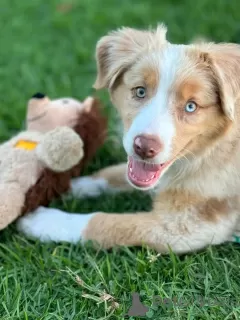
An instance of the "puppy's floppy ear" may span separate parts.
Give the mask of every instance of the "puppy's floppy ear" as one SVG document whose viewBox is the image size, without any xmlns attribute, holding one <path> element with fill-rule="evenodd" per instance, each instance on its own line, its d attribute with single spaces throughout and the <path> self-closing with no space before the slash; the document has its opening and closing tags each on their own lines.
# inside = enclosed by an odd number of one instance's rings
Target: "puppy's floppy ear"
<svg viewBox="0 0 240 320">
<path fill-rule="evenodd" d="M 135 62 L 139 55 L 143 53 L 148 48 L 166 43 L 166 34 L 167 30 L 165 26 L 162 24 L 157 27 L 156 31 L 145 31 L 129 28 L 124 28 L 111 32 L 107 35 L 101 38 L 97 44 L 96 49 L 97 72 L 98 72 L 96 81 L 94 85 L 94 89 L 111 88 L 118 76 L 133 63 Z"/>
<path fill-rule="evenodd" d="M 208 61 L 213 73 L 214 79 L 216 83 L 222 108 L 224 112 L 229 119 L 233 121 L 235 112 L 235 103 L 240 93 L 240 45 L 234 44 L 212 44 L 207 51 L 207 56 L 205 57 Z"/>
</svg>

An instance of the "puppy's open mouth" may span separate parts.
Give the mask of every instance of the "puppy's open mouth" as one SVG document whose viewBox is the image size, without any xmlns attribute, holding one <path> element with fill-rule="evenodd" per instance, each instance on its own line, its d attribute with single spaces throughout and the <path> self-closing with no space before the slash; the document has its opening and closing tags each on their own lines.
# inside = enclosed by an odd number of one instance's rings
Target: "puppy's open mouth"
<svg viewBox="0 0 240 320">
<path fill-rule="evenodd" d="M 128 177 L 131 183 L 138 187 L 145 188 L 150 188 L 154 186 L 158 180 L 163 171 L 163 170 L 169 166 L 171 161 L 165 162 L 167 163 L 157 164 L 152 164 L 137 160 L 132 157 L 129 157 L 128 164 Z"/>
</svg>

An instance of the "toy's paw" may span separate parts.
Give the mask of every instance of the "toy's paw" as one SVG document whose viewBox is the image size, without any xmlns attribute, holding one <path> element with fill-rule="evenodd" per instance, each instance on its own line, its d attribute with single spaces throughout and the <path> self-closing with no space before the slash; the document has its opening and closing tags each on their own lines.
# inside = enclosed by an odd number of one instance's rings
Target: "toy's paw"
<svg viewBox="0 0 240 320">
<path fill-rule="evenodd" d="M 108 190 L 108 183 L 105 179 L 101 178 L 83 177 L 78 178 L 72 179 L 71 184 L 71 188 L 70 193 L 76 198 L 92 197 L 96 197 L 103 193 L 103 192 Z"/>
<path fill-rule="evenodd" d="M 94 213 L 88 214 L 73 214 L 69 213 L 56 209 L 50 208 L 40 207 L 35 211 L 25 216 L 20 218 L 17 222 L 17 229 L 28 237 L 33 239 L 37 239 L 43 242 L 48 242 L 52 241 L 57 242 L 65 242 L 76 243 L 81 240 L 83 240 L 82 237 L 83 232 L 87 225 L 90 219 L 95 215 Z"/>
<path fill-rule="evenodd" d="M 74 166 L 82 159 L 83 155 L 83 143 L 80 137 L 71 129 L 67 127 L 59 127 L 47 133 L 46 134 L 41 142 L 38 146 L 36 151 L 39 158 L 46 166 L 55 171 L 59 171 L 60 172 L 68 170 Z"/>
</svg>

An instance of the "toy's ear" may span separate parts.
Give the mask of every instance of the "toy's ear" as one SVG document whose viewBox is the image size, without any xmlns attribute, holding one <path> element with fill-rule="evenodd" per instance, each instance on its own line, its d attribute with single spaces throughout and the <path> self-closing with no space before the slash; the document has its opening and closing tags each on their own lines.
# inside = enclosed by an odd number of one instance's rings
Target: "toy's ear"
<svg viewBox="0 0 240 320">
<path fill-rule="evenodd" d="M 103 37 L 98 42 L 96 48 L 97 74 L 97 78 L 94 85 L 94 89 L 99 89 L 106 88 L 110 89 L 113 85 L 118 77 L 134 63 L 140 55 L 150 48 L 160 46 L 167 43 L 166 36 L 167 28 L 162 24 L 160 24 L 155 31 L 144 31 L 131 28 L 124 28 L 114 31 Z"/>
<path fill-rule="evenodd" d="M 87 97 L 83 102 L 81 107 L 81 111 L 83 111 L 87 113 L 89 113 L 91 110 L 94 104 L 95 99 L 92 97 Z"/>
<path fill-rule="evenodd" d="M 33 118 L 39 114 L 45 105 L 49 103 L 50 101 L 50 99 L 48 97 L 41 93 L 37 93 L 32 96 L 32 98 L 28 101 L 27 114 L 27 119 L 29 119 Z"/>
</svg>

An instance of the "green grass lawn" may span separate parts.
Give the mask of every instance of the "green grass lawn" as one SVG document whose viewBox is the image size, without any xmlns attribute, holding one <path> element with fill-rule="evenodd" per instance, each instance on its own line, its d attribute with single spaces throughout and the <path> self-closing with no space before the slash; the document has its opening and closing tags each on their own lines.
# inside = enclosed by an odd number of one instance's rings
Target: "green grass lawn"
<svg viewBox="0 0 240 320">
<path fill-rule="evenodd" d="M 96 252 L 89 245 L 84 248 L 79 245 L 55 244 L 41 244 L 27 240 L 12 226 L 0 233 L 0 320 L 81 319 L 123 319 L 131 303 L 131 292 L 139 292 L 143 303 L 150 307 L 146 318 L 171 320 L 178 319 L 240 319 L 240 246 L 231 244 L 207 249 L 198 254 L 177 257 L 173 255 L 166 257 L 159 256 L 145 248 L 136 248 Z M 169 29 L 169 39 L 175 42 L 188 42 L 196 35 L 201 34 L 217 41 L 240 41 L 240 2 L 236 0 L 227 1 L 221 0 L 131 0 L 84 0 L 78 1 L 0 0 L 0 30 L 1 34 L 0 59 L 0 137 L 3 141 L 23 128 L 27 100 L 37 91 L 43 92 L 54 98 L 61 96 L 73 96 L 82 100 L 86 95 L 93 94 L 91 87 L 95 79 L 95 71 L 94 52 L 96 41 L 109 30 L 125 25 L 139 27 L 156 26 L 157 22 L 164 21 Z M 53 204 L 73 212 L 89 212 L 99 210 L 114 212 L 149 210 L 151 202 L 147 195 L 137 192 L 130 195 L 102 196 L 98 199 L 62 203 L 58 201 Z M 109 138 L 84 173 L 89 173 L 101 167 L 122 161 L 125 157 L 119 136 L 120 126 L 116 125 L 117 115 L 109 102 L 106 92 L 97 94 L 104 102 L 110 118 L 109 129 Z M 160 303 L 154 307 L 153 303 L 154 295 L 174 300 L 174 304 Z"/>
</svg>

